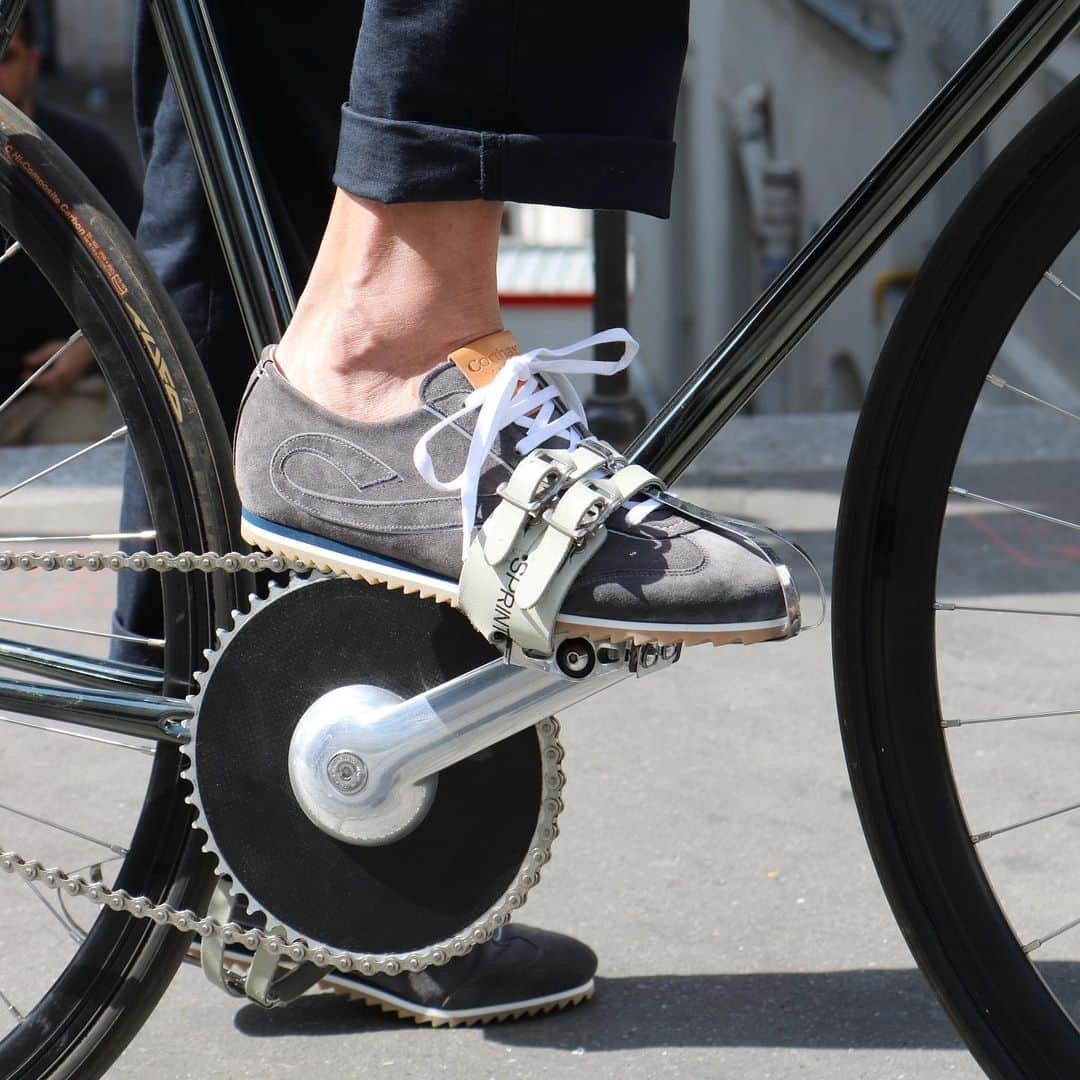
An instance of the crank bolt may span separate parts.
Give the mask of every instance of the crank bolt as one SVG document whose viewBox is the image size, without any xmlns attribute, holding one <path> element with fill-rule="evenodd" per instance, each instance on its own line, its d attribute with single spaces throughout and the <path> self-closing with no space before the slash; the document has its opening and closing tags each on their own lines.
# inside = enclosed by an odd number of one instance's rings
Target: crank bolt
<svg viewBox="0 0 1080 1080">
<path fill-rule="evenodd" d="M 364 788 L 368 779 L 368 769 L 360 756 L 351 751 L 340 751 L 331 757 L 327 765 L 327 775 L 332 785 L 341 793 L 347 795 L 356 794 Z"/>
</svg>

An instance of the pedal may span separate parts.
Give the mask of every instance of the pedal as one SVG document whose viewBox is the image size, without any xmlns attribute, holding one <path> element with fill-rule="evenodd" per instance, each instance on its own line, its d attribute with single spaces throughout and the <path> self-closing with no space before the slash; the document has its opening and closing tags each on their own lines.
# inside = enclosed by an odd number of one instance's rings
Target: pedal
<svg viewBox="0 0 1080 1080">
<path fill-rule="evenodd" d="M 554 651 L 549 655 L 541 655 L 525 649 L 513 642 L 508 643 L 504 655 L 507 663 L 514 666 L 533 669 L 572 680 L 614 674 L 620 671 L 640 677 L 671 666 L 681 658 L 683 644 L 645 644 L 597 642 L 581 637 L 569 637 L 564 635 L 556 638 Z"/>
<path fill-rule="evenodd" d="M 187 955 L 193 960 L 197 960 L 209 981 L 233 997 L 246 997 L 268 1009 L 290 1003 L 317 983 L 326 973 L 325 969 L 310 963 L 297 964 L 279 952 L 273 952 L 262 943 L 238 957 L 236 948 L 230 949 L 221 936 L 215 935 L 193 943 Z M 233 924 L 242 906 L 226 881 L 219 880 L 208 906 L 207 915 L 222 924 Z M 270 933 L 284 937 L 284 928 L 273 928 Z"/>
</svg>

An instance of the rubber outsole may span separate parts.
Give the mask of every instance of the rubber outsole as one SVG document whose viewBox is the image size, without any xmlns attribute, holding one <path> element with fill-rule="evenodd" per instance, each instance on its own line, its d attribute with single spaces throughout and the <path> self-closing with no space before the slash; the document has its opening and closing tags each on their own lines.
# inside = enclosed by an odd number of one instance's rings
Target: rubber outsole
<svg viewBox="0 0 1080 1080">
<path fill-rule="evenodd" d="M 401 999 L 388 995 L 384 997 L 373 995 L 366 989 L 341 985 L 335 980 L 326 984 L 325 988 L 366 1005 L 394 1015 L 398 1018 L 433 1027 L 469 1027 L 539 1016 L 561 1011 L 590 999 L 596 994 L 593 980 L 562 995 L 555 995 L 511 1005 L 497 1006 L 489 1010 L 442 1010 L 414 1007 Z"/>
<path fill-rule="evenodd" d="M 241 524 L 242 537 L 250 544 L 268 553 L 299 561 L 318 571 L 348 576 L 353 579 L 458 607 L 458 596 L 452 585 L 439 578 L 380 560 L 369 560 L 324 548 L 294 535 L 285 535 L 258 525 L 245 515 Z M 613 643 L 698 645 L 753 644 L 790 637 L 790 622 L 788 618 L 701 630 L 668 624 L 661 629 L 639 624 L 622 624 L 605 620 L 585 620 L 579 616 L 557 621 L 555 633 Z"/>
</svg>

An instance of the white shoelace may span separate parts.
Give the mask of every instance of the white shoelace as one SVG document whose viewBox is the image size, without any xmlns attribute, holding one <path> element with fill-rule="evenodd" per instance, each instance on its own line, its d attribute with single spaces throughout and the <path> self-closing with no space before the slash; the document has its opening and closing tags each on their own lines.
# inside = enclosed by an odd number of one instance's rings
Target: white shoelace
<svg viewBox="0 0 1080 1080">
<path fill-rule="evenodd" d="M 462 559 L 468 556 L 475 526 L 479 482 L 486 460 L 503 428 L 515 423 L 526 430 L 514 447 L 524 456 L 558 435 L 566 440 L 571 451 L 589 433 L 583 404 L 567 376 L 573 374 L 614 374 L 628 367 L 639 350 L 638 344 L 625 328 L 612 328 L 560 349 L 538 348 L 509 359 L 488 386 L 470 392 L 460 410 L 436 423 L 417 442 L 413 457 L 416 468 L 427 483 L 440 491 L 460 491 L 463 533 Z M 442 430 L 457 423 L 463 416 L 479 410 L 464 469 L 450 481 L 438 479 L 427 444 Z M 594 346 L 619 342 L 625 345 L 620 359 L 611 361 L 588 359 L 579 355 Z M 636 524 L 661 505 L 653 499 L 647 498 L 626 503 L 629 523 Z"/>
</svg>

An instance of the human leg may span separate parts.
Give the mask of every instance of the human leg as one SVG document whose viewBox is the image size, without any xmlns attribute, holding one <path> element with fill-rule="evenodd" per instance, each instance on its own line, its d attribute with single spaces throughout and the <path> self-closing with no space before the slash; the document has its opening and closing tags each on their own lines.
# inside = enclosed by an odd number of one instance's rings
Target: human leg
<svg viewBox="0 0 1080 1080">
<path fill-rule="evenodd" d="M 266 71 L 300 53 L 305 40 L 315 49 L 318 39 L 302 39 L 310 17 L 296 15 L 296 5 L 276 2 L 255 6 L 236 0 L 216 13 L 221 44 L 239 63 L 229 65 L 272 211 L 294 280 L 302 280 L 313 255 L 333 192 L 329 179 L 337 133 L 338 105 L 347 83 L 348 57 L 343 58 L 340 93 L 333 90 L 334 77 L 306 79 L 295 96 L 286 87 L 266 86 Z M 139 236 L 153 265 L 166 282 L 202 357 L 228 424 L 253 361 L 217 246 L 175 99 L 161 68 L 161 59 L 144 23 L 142 66 L 137 85 L 148 170 L 147 209 Z M 350 977 L 348 992 L 423 1022 L 454 1023 L 493 1019 L 570 1004 L 591 994 L 596 961 L 588 947 L 567 937 L 517 926 L 425 978 L 405 974 L 369 980 Z M 156 580 L 150 575 L 123 575 L 117 623 L 123 627 L 138 627 L 155 638 L 162 630 Z M 124 501 L 125 528 L 145 528 L 147 520 L 140 479 L 131 460 Z M 359 18 L 354 3 L 325 5 L 319 31 L 336 42 L 348 37 L 348 20 Z M 297 129 L 291 143 L 277 138 L 284 122 Z M 334 119 L 329 144 L 323 118 Z M 231 49 L 242 42 L 247 50 Z"/>
<path fill-rule="evenodd" d="M 293 284 L 298 290 L 310 270 L 334 192 L 329 177 L 336 153 L 340 99 L 347 93 L 350 62 L 363 7 L 346 0 L 324 5 L 319 22 L 322 37 L 312 31 L 310 14 L 283 0 L 237 0 L 214 9 L 216 26 L 280 242 Z M 199 353 L 229 432 L 235 424 L 240 398 L 255 361 L 228 276 L 179 107 L 145 4 L 137 10 L 133 85 L 136 123 L 145 170 L 143 212 L 137 232 L 138 243 L 165 285 Z M 114 624 L 116 633 L 157 638 L 162 634 L 160 588 L 152 575 L 120 574 Z M 125 465 L 121 527 L 135 533 L 151 527 L 141 477 L 131 455 Z M 132 662 L 152 662 L 155 657 L 122 641 L 114 643 L 114 655 Z M 266 73 L 297 64 L 307 72 L 303 80 L 267 79 Z M 279 138 L 283 128 L 291 132 L 288 139 Z"/>
<path fill-rule="evenodd" d="M 336 413 L 363 420 L 385 419 L 416 407 L 419 379 L 458 346 L 499 329 L 496 259 L 502 199 L 585 207 L 610 206 L 666 215 L 674 160 L 674 113 L 686 44 L 687 4 L 536 2 L 508 4 L 498 0 L 458 0 L 422 9 L 393 0 L 368 0 L 355 58 L 349 100 L 343 107 L 335 181 L 339 188 L 320 252 L 295 316 L 276 353 L 277 363 L 297 388 Z"/>
<path fill-rule="evenodd" d="M 277 362 L 293 386 L 337 414 L 367 421 L 388 419 L 416 408 L 420 380 L 455 348 L 501 328 L 496 275 L 496 260 L 502 203 L 491 201 L 386 204 L 359 198 L 339 188 L 320 250 L 293 319 L 276 352 Z"/>
<path fill-rule="evenodd" d="M 478 619 L 462 586 L 474 531 L 499 502 L 498 489 L 536 446 L 574 452 L 588 432 L 582 408 L 549 374 L 587 369 L 574 357 L 526 356 L 507 335 L 494 336 L 498 307 L 495 265 L 501 199 L 667 213 L 674 156 L 674 112 L 686 41 L 687 4 L 457 0 L 430 6 L 371 0 L 365 11 L 339 143 L 335 208 L 296 320 L 256 371 L 238 430 L 237 471 L 249 542 L 317 565 L 460 603 L 489 636 L 511 602 Z M 542 574 L 534 557 L 518 611 L 557 597 L 567 605 L 546 614 L 534 647 L 550 646 L 552 632 L 667 642 L 748 641 L 787 636 L 796 625 L 780 571 L 754 547 L 647 501 L 612 515 L 603 545 L 592 544 L 587 570 L 570 575 L 570 550 L 549 535 Z M 522 564 L 545 529 L 517 526 L 513 551 Z M 507 596 L 503 569 L 493 565 L 487 578 L 495 596 Z M 605 516 L 627 496 L 620 493 L 604 509 Z"/>
</svg>

